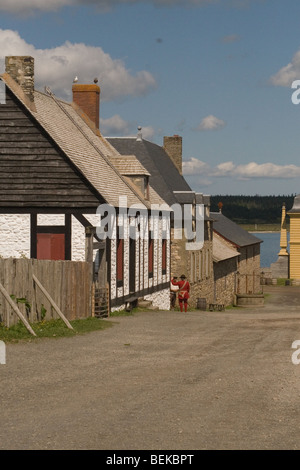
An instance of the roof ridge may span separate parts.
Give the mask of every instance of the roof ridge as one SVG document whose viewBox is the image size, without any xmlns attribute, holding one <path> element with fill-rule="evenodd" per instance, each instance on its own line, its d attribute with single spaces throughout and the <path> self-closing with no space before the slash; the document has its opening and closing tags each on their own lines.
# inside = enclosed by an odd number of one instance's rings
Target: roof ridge
<svg viewBox="0 0 300 470">
<path fill-rule="evenodd" d="M 109 159 L 100 149 L 90 138 L 86 133 L 82 127 L 78 125 L 78 124 L 69 113 L 56 97 L 54 94 L 45 95 L 53 99 L 58 106 L 68 117 L 75 126 L 82 134 L 88 141 L 92 146 L 101 156 L 110 167 L 124 183 L 147 208 L 148 202 L 143 199 L 140 195 L 121 174 L 114 166 Z M 63 102 L 68 105 L 71 106 L 69 102 Z"/>
</svg>

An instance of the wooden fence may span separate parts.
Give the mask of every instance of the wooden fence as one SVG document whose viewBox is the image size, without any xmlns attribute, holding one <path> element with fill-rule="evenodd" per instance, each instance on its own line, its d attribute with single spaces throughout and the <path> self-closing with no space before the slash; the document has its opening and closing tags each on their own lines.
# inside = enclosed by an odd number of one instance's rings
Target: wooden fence
<svg viewBox="0 0 300 470">
<path fill-rule="evenodd" d="M 30 322 L 59 318 L 57 311 L 52 304 L 56 304 L 65 317 L 69 320 L 88 317 L 93 315 L 92 291 L 92 264 L 85 262 L 40 260 L 30 259 L 10 259 L 0 259 L 0 283 L 26 319 Z M 18 316 L 1 291 L 0 296 L 0 322 L 8 327 L 20 321 Z M 41 286 L 46 290 L 49 295 L 45 295 Z M 48 299 L 50 295 L 52 302 Z"/>
</svg>

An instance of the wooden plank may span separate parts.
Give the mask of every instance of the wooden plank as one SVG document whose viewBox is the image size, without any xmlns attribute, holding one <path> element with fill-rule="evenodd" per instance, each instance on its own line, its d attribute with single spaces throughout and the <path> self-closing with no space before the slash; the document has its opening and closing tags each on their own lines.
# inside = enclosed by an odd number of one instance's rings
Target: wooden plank
<svg viewBox="0 0 300 470">
<path fill-rule="evenodd" d="M 15 156 L 11 153 L 8 155 L 2 155 L 1 158 L 1 162 L 11 162 L 16 163 L 20 162 L 24 165 L 26 161 L 33 165 L 38 165 L 40 161 L 44 164 L 45 163 L 52 164 L 52 161 L 60 162 L 61 164 L 61 157 L 58 155 L 53 153 L 53 155 L 51 154 L 46 157 L 48 158 L 46 158 L 42 155 L 32 155 L 24 154 L 16 156 Z"/>
<path fill-rule="evenodd" d="M 74 177 L 74 174 L 70 172 L 70 169 L 66 167 L 59 167 L 55 168 L 50 166 L 48 167 L 43 165 L 40 166 L 35 168 L 35 173 L 38 174 L 43 174 L 47 175 L 48 172 L 52 174 L 53 173 L 59 175 L 59 177 L 64 176 L 64 177 L 70 174 L 70 176 Z M 9 167 L 4 167 L 6 168 L 3 168 L 1 174 L 2 178 L 9 179 L 14 179 L 16 176 L 25 180 L 28 177 L 32 176 L 32 171 L 31 173 L 30 168 L 23 169 L 22 174 L 17 173 L 17 175 L 12 175 L 9 169 Z M 16 169 L 16 167 L 11 167 L 12 169 Z"/>
<path fill-rule="evenodd" d="M 51 150 L 50 154 L 58 155 L 57 151 L 51 146 L 50 142 L 43 138 L 41 141 L 37 142 L 35 140 L 31 141 L 27 139 L 24 141 L 20 140 L 18 141 L 14 141 L 10 138 L 6 140 L 5 141 L 2 135 L 0 138 L 0 150 L 5 149 L 8 151 L 10 148 L 13 152 L 16 151 L 19 153 L 19 150 L 24 149 L 34 149 L 34 151 L 38 150 L 38 155 L 43 155 L 42 149 L 47 150 L 48 154 L 50 148 Z"/>
<path fill-rule="evenodd" d="M 23 117 L 22 118 L 15 121 L 11 120 L 4 119 L 0 117 L 0 127 L 17 127 L 15 126 L 22 127 L 33 127 L 33 125 L 31 121 L 23 115 Z"/>
<path fill-rule="evenodd" d="M 17 146 L 15 145 L 14 147 L 7 145 L 1 145 L 0 148 L 0 155 L 35 155 L 47 156 L 50 155 L 58 155 L 57 151 L 52 147 L 46 146 L 48 147 L 46 147 L 39 144 L 35 146 L 33 145 L 27 145 Z"/>
<path fill-rule="evenodd" d="M 10 295 L 13 293 L 12 290 L 12 281 L 13 275 L 12 271 L 13 267 L 11 258 L 4 260 L 4 280 L 3 284 Z M 15 323 L 15 319 L 13 315 L 12 314 L 12 310 L 10 303 L 5 302 L 6 310 L 6 317 L 7 327 L 9 327 L 13 324 Z"/>
<path fill-rule="evenodd" d="M 16 201 L 4 201 L 3 204 L 0 197 L 0 206 L 2 214 L 9 213 L 28 213 L 28 209 L 33 210 L 37 210 L 38 213 L 46 213 L 45 208 L 51 208 L 54 212 L 52 213 L 60 213 L 60 209 L 64 210 L 73 209 L 79 209 L 86 212 L 94 214 L 95 208 L 97 208 L 99 204 L 99 201 L 91 201 L 83 202 L 79 200 L 70 202 L 68 201 L 49 201 L 42 204 L 34 200 L 30 201 L 26 201 L 18 200 L 18 208 L 16 211 Z"/>
<path fill-rule="evenodd" d="M 60 317 L 64 322 L 67 326 L 68 328 L 73 330 L 73 328 L 72 326 L 64 315 L 54 301 L 50 295 L 47 291 L 34 274 L 33 275 L 33 279 L 37 285 L 40 289 L 51 304 Z"/>
<path fill-rule="evenodd" d="M 5 299 L 12 308 L 29 332 L 34 336 L 37 336 L 26 319 L 22 314 L 15 303 L 13 301 L 8 293 L 2 284 L 0 282 L 0 290 L 3 295 Z"/>
<path fill-rule="evenodd" d="M 29 127 L 23 126 L 22 127 L 16 126 L 15 127 L 6 125 L 1 125 L 1 132 L 8 134 L 11 134 L 12 136 L 16 134 L 39 134 L 40 132 L 37 128 L 33 127 Z"/>
</svg>

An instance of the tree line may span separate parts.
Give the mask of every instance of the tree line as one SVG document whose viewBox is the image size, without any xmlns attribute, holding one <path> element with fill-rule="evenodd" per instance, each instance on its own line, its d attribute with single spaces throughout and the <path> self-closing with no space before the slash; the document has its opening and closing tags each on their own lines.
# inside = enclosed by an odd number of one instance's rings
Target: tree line
<svg viewBox="0 0 300 470">
<path fill-rule="evenodd" d="M 291 209 L 293 205 L 295 194 L 286 196 L 282 195 L 276 196 L 261 196 L 257 195 L 253 196 L 235 195 L 217 195 L 211 196 L 211 212 L 218 212 L 221 207 L 221 209 L 223 214 L 234 222 L 242 224 L 251 223 L 249 224 L 280 223 L 281 219 L 282 207 L 284 203 L 287 211 Z"/>
</svg>

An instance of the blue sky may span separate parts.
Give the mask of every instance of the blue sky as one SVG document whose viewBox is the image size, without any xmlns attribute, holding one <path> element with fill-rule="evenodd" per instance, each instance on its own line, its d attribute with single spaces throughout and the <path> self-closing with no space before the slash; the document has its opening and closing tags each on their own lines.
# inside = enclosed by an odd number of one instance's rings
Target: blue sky
<svg viewBox="0 0 300 470">
<path fill-rule="evenodd" d="M 77 75 L 80 83 L 92 83 L 97 76 L 101 90 L 100 125 L 103 136 L 136 135 L 138 125 L 143 127 L 143 137 L 162 146 L 164 135 L 180 134 L 183 139 L 184 174 L 192 189 L 207 194 L 275 195 L 300 193 L 300 106 L 292 103 L 292 82 L 300 78 L 300 0 L 13 0 L 0 0 L 0 48 L 2 58 L 7 55 L 31 55 L 35 57 L 35 84 L 39 90 L 48 85 L 57 96 L 70 101 L 73 77 Z"/>
</svg>

